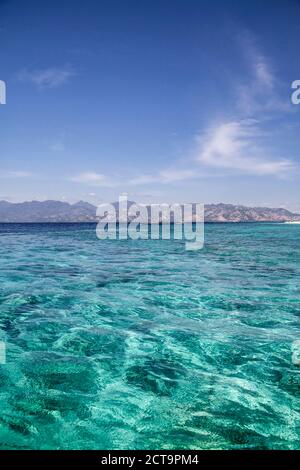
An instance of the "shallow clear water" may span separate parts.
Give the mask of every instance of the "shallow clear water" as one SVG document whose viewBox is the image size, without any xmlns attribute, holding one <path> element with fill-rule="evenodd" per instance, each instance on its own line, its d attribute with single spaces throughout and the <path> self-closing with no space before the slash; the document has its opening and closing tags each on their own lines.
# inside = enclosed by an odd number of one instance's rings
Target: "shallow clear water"
<svg viewBox="0 0 300 470">
<path fill-rule="evenodd" d="M 0 367 L 0 448 L 5 449 L 194 449 L 273 449 L 300 449 L 300 368 L 292 363 L 291 345 L 300 338 L 300 226 L 273 224 L 212 224 L 206 226 L 206 246 L 201 252 L 186 252 L 182 241 L 100 241 L 96 239 L 94 226 L 84 224 L 46 225 L 0 225 L 0 338 L 5 336 L 8 362 Z"/>
</svg>

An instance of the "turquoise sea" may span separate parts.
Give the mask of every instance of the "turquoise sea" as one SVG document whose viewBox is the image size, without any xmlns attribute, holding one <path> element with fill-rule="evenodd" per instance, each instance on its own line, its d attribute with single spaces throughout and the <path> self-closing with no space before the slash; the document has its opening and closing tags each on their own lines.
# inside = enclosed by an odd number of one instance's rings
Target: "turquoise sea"
<svg viewBox="0 0 300 470">
<path fill-rule="evenodd" d="M 292 360 L 292 348 L 300 338 L 300 225 L 268 224 L 206 224 L 204 250 L 185 252 L 183 241 L 163 240 L 98 241 L 93 224 L 0 224 L 0 339 L 6 343 L 7 363 L 0 365 L 0 449 L 300 449 L 300 368 Z"/>
</svg>

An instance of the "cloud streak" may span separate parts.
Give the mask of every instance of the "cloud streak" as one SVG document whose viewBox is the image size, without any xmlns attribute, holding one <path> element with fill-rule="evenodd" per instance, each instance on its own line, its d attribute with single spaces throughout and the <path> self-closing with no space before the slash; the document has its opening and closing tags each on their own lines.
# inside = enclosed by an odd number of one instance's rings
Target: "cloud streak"
<svg viewBox="0 0 300 470">
<path fill-rule="evenodd" d="M 158 183 L 163 184 L 168 184 L 195 178 L 200 177 L 200 172 L 199 168 L 196 168 L 194 162 L 192 162 L 192 168 L 170 168 L 156 172 L 158 173 L 144 174 L 138 174 L 129 178 L 124 176 L 120 178 L 106 175 L 91 171 L 86 171 L 66 178 L 70 181 L 77 183 L 85 184 L 90 186 L 107 187 L 141 186 Z M 201 174 L 203 176 L 202 171 Z"/>
<path fill-rule="evenodd" d="M 118 185 L 119 184 L 116 179 L 108 177 L 107 175 L 102 174 L 92 171 L 86 171 L 80 173 L 76 175 L 71 176 L 67 178 L 70 181 L 77 183 L 85 184 L 90 186 L 107 187 L 113 187 Z"/>
<path fill-rule="evenodd" d="M 212 128 L 207 132 L 206 136 L 199 139 L 200 149 L 197 159 L 198 162 L 204 165 L 217 168 L 221 168 L 259 176 L 270 175 L 282 176 L 293 169 L 294 166 L 291 160 L 283 159 L 265 158 L 266 151 L 260 142 L 262 134 L 259 128 L 258 121 L 244 119 L 222 123 Z"/>
<path fill-rule="evenodd" d="M 239 111 L 248 116 L 254 115 L 260 112 L 288 112 L 291 108 L 289 100 L 281 100 L 278 94 L 278 90 L 280 87 L 280 83 L 275 74 L 269 59 L 261 52 L 253 35 L 247 31 L 239 37 L 243 54 L 247 61 L 247 65 L 249 69 L 249 78 L 243 83 L 237 83 L 237 103 Z"/>
<path fill-rule="evenodd" d="M 213 125 L 197 137 L 198 147 L 196 154 L 196 161 L 202 166 L 223 169 L 225 177 L 228 173 L 239 174 L 247 174 L 259 176 L 272 176 L 281 177 L 286 176 L 292 171 L 296 169 L 295 163 L 291 159 L 279 157 L 273 145 L 267 147 L 266 143 L 269 135 L 265 130 L 264 124 L 266 119 L 271 122 L 275 112 L 285 113 L 289 112 L 291 107 L 289 102 L 282 101 L 279 95 L 280 84 L 273 71 L 270 62 L 259 49 L 253 35 L 245 31 L 240 38 L 243 51 L 246 58 L 250 73 L 247 80 L 242 85 L 238 82 L 236 83 L 237 95 L 236 110 L 230 118 Z"/>
<path fill-rule="evenodd" d="M 55 88 L 59 87 L 68 83 L 72 77 L 76 75 L 76 74 L 72 67 L 68 64 L 60 67 L 56 67 L 41 69 L 32 70 L 30 71 L 26 69 L 22 70 L 18 75 L 18 78 L 21 82 L 34 84 L 39 89 L 48 89 Z"/>
<path fill-rule="evenodd" d="M 230 117 L 208 127 L 200 135 L 196 135 L 196 145 L 193 162 L 187 162 L 185 167 L 162 170 L 152 175 L 141 175 L 132 179 L 132 184 L 140 184 L 157 183 L 166 184 L 195 178 L 228 176 L 245 174 L 259 176 L 285 177 L 297 169 L 295 163 L 290 159 L 278 155 L 273 145 L 267 145 L 269 135 L 265 130 L 264 124 L 267 117 L 269 123 L 275 112 L 285 113 L 290 111 L 290 103 L 281 100 L 279 93 L 280 84 L 276 77 L 270 62 L 267 58 L 259 49 L 253 35 L 245 31 L 240 38 L 243 54 L 247 59 L 248 77 L 242 84 L 240 80 L 235 80 L 236 100 Z"/>
<path fill-rule="evenodd" d="M 0 178 L 5 179 L 10 179 L 29 178 L 33 176 L 34 175 L 30 172 L 26 171 L 11 171 L 5 170 L 1 171 L 0 169 Z"/>
<path fill-rule="evenodd" d="M 200 176 L 195 169 L 183 168 L 171 168 L 167 169 L 158 171 L 158 173 L 154 174 L 142 174 L 135 177 L 128 182 L 133 185 L 141 185 L 153 183 L 158 183 L 165 184 L 177 182 L 198 177 Z"/>
</svg>

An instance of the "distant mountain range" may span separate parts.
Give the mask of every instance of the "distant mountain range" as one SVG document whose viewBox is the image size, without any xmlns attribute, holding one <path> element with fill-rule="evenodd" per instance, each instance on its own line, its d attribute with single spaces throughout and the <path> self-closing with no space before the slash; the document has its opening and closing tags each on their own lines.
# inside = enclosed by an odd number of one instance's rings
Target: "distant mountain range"
<svg viewBox="0 0 300 470">
<path fill-rule="evenodd" d="M 59 201 L 50 200 L 46 201 L 35 201 L 19 203 L 12 203 L 5 201 L 0 201 L 0 223 L 13 223 L 62 222 L 96 222 L 96 207 L 89 203 L 82 201 L 72 204 Z M 300 214 L 293 213 L 285 209 L 281 208 L 249 207 L 239 205 L 225 204 L 209 204 L 205 205 L 205 222 L 288 222 L 300 220 Z M 119 203 L 113 203 L 117 209 Z M 127 203 L 131 205 L 132 201 Z"/>
</svg>

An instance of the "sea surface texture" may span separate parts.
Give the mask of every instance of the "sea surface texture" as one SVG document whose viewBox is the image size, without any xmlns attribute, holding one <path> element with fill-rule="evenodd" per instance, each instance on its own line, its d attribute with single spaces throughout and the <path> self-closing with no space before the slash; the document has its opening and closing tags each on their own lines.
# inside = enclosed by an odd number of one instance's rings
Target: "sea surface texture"
<svg viewBox="0 0 300 470">
<path fill-rule="evenodd" d="M 6 364 L 0 364 L 0 449 L 300 449 L 300 225 L 268 224 L 206 224 L 204 250 L 191 252 L 185 251 L 183 241 L 165 240 L 146 240 L 98 241 L 93 224 L 41 224 L 29 225 L 1 224 L 0 229 L 0 339 L 6 344 Z"/>
</svg>

